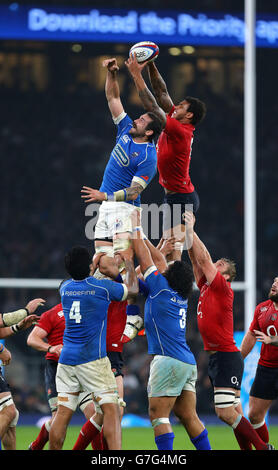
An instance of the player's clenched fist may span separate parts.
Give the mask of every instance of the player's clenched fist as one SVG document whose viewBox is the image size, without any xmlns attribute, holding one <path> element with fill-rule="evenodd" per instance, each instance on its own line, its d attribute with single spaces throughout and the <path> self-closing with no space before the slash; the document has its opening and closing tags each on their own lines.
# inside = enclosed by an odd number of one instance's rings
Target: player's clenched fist
<svg viewBox="0 0 278 470">
<path fill-rule="evenodd" d="M 119 70 L 119 65 L 118 67 L 117 60 L 115 58 L 111 58 L 109 59 L 105 59 L 102 64 L 104 66 L 102 67 L 106 67 L 110 72 L 115 72 Z"/>
<path fill-rule="evenodd" d="M 29 314 L 32 314 L 38 307 L 39 306 L 43 306 L 45 302 L 45 300 L 40 298 L 37 298 L 32 300 L 26 305 L 26 309 L 27 309 Z"/>
</svg>

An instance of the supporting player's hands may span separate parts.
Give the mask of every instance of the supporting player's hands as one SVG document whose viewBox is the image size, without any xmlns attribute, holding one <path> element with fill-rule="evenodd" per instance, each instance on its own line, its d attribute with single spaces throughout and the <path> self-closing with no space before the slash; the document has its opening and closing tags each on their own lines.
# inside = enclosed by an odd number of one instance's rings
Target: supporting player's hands
<svg viewBox="0 0 278 470">
<path fill-rule="evenodd" d="M 184 221 L 186 226 L 193 228 L 196 220 L 194 215 L 193 212 L 189 211 L 185 211 L 182 215 Z"/>
<path fill-rule="evenodd" d="M 40 318 L 39 316 L 35 315 L 30 315 L 26 317 L 17 324 L 19 330 L 25 330 L 32 326 L 37 324 Z"/>
<path fill-rule="evenodd" d="M 95 189 L 85 186 L 84 185 L 80 193 L 83 193 L 83 195 L 81 195 L 81 199 L 82 197 L 86 203 L 92 202 L 96 202 L 105 201 L 106 199 L 106 194 Z"/>
<path fill-rule="evenodd" d="M 272 342 L 272 337 L 267 335 L 261 331 L 258 330 L 254 330 L 255 336 L 256 336 L 256 340 L 265 344 L 271 344 Z"/>
<path fill-rule="evenodd" d="M 4 348 L 2 352 L 0 354 L 0 359 L 2 362 L 3 366 L 9 365 L 11 361 L 11 355 L 10 351 L 6 348 Z"/>
<path fill-rule="evenodd" d="M 26 305 L 26 309 L 28 310 L 29 315 L 33 314 L 38 307 L 39 306 L 43 306 L 45 304 L 45 300 L 41 298 L 37 298 L 32 300 Z"/>
<path fill-rule="evenodd" d="M 102 63 L 103 67 L 105 67 L 111 72 L 117 72 L 119 70 L 119 66 L 118 66 L 116 58 L 108 58 L 110 59 L 105 59 Z"/>
<path fill-rule="evenodd" d="M 131 75 L 131 76 L 135 76 L 139 74 L 141 74 L 142 71 L 146 65 L 146 61 L 145 63 L 138 63 L 135 53 L 134 53 L 129 56 L 129 57 L 125 62 L 125 64 L 129 71 Z"/>
<path fill-rule="evenodd" d="M 171 253 L 174 249 L 175 242 L 176 240 L 174 236 L 167 239 L 165 239 L 163 240 L 159 249 L 160 251 L 165 257 Z"/>
<path fill-rule="evenodd" d="M 62 344 L 58 344 L 60 345 L 51 346 L 51 351 L 48 351 L 52 354 L 54 354 L 58 356 L 59 357 L 61 353 L 63 346 Z"/>
<path fill-rule="evenodd" d="M 142 228 L 141 225 L 141 210 L 135 209 L 134 209 L 131 214 L 130 216 L 133 230 L 140 227 Z"/>
</svg>

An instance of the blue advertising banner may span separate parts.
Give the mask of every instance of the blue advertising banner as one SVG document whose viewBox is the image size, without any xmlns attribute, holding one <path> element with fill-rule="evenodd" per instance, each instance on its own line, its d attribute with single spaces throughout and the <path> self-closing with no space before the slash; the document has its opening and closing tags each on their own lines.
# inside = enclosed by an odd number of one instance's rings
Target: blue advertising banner
<svg viewBox="0 0 278 470">
<path fill-rule="evenodd" d="M 242 47 L 244 43 L 245 29 L 243 14 L 217 13 L 208 13 L 185 11 L 162 10 L 156 11 L 128 9 L 76 8 L 43 6 L 23 6 L 16 3 L 0 7 L 0 39 L 21 39 L 53 41 L 108 42 L 134 43 L 139 41 L 150 40 L 159 44 L 176 45 L 234 46 Z M 278 16 L 268 15 L 258 15 L 256 22 L 256 41 L 258 47 L 278 47 Z"/>
</svg>

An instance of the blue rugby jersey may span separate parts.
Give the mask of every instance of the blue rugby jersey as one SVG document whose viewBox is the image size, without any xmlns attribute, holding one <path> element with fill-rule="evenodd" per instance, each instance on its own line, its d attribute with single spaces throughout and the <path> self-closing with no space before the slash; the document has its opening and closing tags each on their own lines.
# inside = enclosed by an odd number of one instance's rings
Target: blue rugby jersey
<svg viewBox="0 0 278 470">
<path fill-rule="evenodd" d="M 111 300 L 119 301 L 124 300 L 127 295 L 127 288 L 123 284 L 107 280 L 98 280 L 93 277 L 89 277 L 83 280 L 69 280 L 64 282 L 60 288 L 61 299 L 65 321 L 65 327 L 62 352 L 59 358 L 59 363 L 70 365 L 76 365 L 85 363 L 99 359 L 106 356 L 106 345 L 107 311 Z"/>
<path fill-rule="evenodd" d="M 147 186 L 156 174 L 157 160 L 156 148 L 154 142 L 138 143 L 134 142 L 129 132 L 133 125 L 133 122 L 129 116 L 125 114 L 118 124 L 118 130 L 116 140 L 116 144 L 112 151 L 104 173 L 103 180 L 100 189 L 100 191 L 110 194 L 114 192 L 131 186 L 131 183 L 134 178 L 139 182 L 143 183 L 143 187 Z M 140 207 L 140 194 L 135 201 L 126 201 L 129 203 Z"/>
<path fill-rule="evenodd" d="M 196 364 L 195 358 L 186 341 L 186 318 L 188 305 L 188 301 L 184 299 L 175 291 L 170 287 L 165 277 L 154 266 L 145 273 L 145 280 L 149 289 L 149 293 L 145 305 L 144 323 L 148 344 L 148 353 L 172 357 L 186 363 L 192 364 Z"/>
</svg>

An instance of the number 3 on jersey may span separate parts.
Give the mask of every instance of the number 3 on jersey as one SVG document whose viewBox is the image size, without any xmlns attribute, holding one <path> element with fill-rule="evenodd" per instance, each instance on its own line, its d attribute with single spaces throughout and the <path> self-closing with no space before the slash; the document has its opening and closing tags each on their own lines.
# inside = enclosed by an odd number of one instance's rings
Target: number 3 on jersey
<svg viewBox="0 0 278 470">
<path fill-rule="evenodd" d="M 70 311 L 69 316 L 70 319 L 75 320 L 75 323 L 80 323 L 82 317 L 80 313 L 80 301 L 73 301 Z"/>
<path fill-rule="evenodd" d="M 179 314 L 181 317 L 180 321 L 179 319 L 180 324 L 180 328 L 183 329 L 185 329 L 186 323 L 186 310 L 183 308 L 182 308 L 179 310 Z"/>
</svg>

